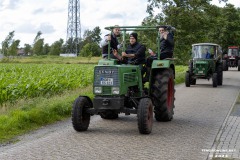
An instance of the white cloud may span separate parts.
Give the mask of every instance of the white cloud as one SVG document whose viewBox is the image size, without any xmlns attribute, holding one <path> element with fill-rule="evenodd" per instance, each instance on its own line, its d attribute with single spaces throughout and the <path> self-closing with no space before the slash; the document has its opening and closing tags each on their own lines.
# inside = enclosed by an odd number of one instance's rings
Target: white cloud
<svg viewBox="0 0 240 160">
<path fill-rule="evenodd" d="M 43 0 L 39 1 L 33 0 L 0 0 L 0 17 L 1 21 L 0 30 L 0 44 L 5 38 L 9 32 L 15 30 L 15 39 L 20 39 L 21 41 L 20 45 L 22 46 L 26 43 L 31 44 L 38 31 L 42 31 L 42 38 L 44 38 L 45 42 L 50 44 L 59 39 L 62 38 L 65 40 L 67 35 L 68 7 L 68 0 L 61 1 L 57 0 Z M 89 29 L 91 30 L 98 25 L 101 29 L 103 34 L 108 31 L 104 30 L 104 27 L 111 26 L 116 24 L 123 25 L 140 25 L 142 20 L 147 16 L 146 9 L 147 2 L 144 0 L 123 0 L 119 1 L 115 0 L 90 0 L 86 1 L 81 1 L 80 7 L 81 27 L 82 35 L 84 32 L 84 30 Z"/>
</svg>

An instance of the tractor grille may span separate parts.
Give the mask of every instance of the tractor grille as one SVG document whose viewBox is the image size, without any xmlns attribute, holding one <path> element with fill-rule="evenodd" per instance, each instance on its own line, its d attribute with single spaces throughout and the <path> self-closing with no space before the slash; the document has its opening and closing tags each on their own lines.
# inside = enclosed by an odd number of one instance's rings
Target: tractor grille
<svg viewBox="0 0 240 160">
<path fill-rule="evenodd" d="M 111 88 L 113 87 L 107 86 L 103 86 L 102 89 L 103 89 L 102 94 L 107 95 L 111 94 L 112 93 Z"/>
<path fill-rule="evenodd" d="M 205 64 L 196 64 L 196 74 L 203 75 L 204 75 L 207 69 L 207 65 Z"/>
<path fill-rule="evenodd" d="M 107 66 L 96 66 L 94 72 L 94 86 L 115 86 L 119 86 L 120 84 L 118 73 L 118 69 L 117 67 Z M 110 89 L 105 89 L 108 90 Z M 111 88 L 110 91 L 111 93 Z M 105 87 L 103 88 L 104 89 Z M 107 88 L 109 87 L 106 87 Z"/>
<path fill-rule="evenodd" d="M 124 83 L 134 82 L 136 79 L 135 80 L 136 76 L 136 73 L 125 73 L 124 76 Z"/>
</svg>

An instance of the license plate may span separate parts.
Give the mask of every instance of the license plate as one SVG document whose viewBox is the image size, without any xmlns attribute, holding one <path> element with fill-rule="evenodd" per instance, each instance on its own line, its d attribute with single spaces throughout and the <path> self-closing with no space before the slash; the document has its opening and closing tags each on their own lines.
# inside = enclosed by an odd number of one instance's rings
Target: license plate
<svg viewBox="0 0 240 160">
<path fill-rule="evenodd" d="M 203 71 L 198 71 L 198 73 L 203 73 Z"/>
<path fill-rule="evenodd" d="M 103 85 L 113 85 L 113 78 L 101 78 L 100 84 Z"/>
</svg>

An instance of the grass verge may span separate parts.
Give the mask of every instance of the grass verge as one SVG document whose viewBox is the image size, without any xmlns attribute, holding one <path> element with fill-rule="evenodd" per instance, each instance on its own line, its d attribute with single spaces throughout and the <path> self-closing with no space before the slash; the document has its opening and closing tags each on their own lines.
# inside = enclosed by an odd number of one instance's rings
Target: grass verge
<svg viewBox="0 0 240 160">
<path fill-rule="evenodd" d="M 50 98 L 40 97 L 28 100 L 20 101 L 13 106 L 5 107 L 5 111 L 0 114 L 0 143 L 4 143 L 10 141 L 16 136 L 21 135 L 35 129 L 39 128 L 44 125 L 52 123 L 57 121 L 62 120 L 70 116 L 73 101 L 80 95 L 86 95 L 92 97 L 93 95 L 91 94 L 92 90 L 92 86 L 88 86 L 88 87 L 75 90 L 71 91 L 67 91 L 60 95 L 54 96 Z"/>
</svg>

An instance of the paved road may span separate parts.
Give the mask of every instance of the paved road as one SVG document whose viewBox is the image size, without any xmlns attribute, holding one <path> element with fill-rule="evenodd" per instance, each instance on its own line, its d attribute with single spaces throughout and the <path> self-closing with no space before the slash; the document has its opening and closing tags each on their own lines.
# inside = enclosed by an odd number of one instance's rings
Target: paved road
<svg viewBox="0 0 240 160">
<path fill-rule="evenodd" d="M 16 144 L 0 147 L 0 160 L 11 159 L 45 159 L 49 160 L 62 159 L 77 159 L 86 160 L 90 159 L 111 160 L 125 159 L 134 160 L 156 159 L 181 160 L 206 160 L 209 154 L 208 150 L 212 148 L 216 137 L 220 131 L 220 129 L 235 101 L 240 89 L 240 73 L 235 70 L 224 72 L 224 77 L 223 86 L 212 88 L 211 81 L 203 80 L 198 80 L 197 85 L 187 88 L 183 85 L 176 86 L 176 95 L 174 120 L 166 123 L 154 121 L 153 129 L 151 135 L 139 135 L 137 127 L 137 119 L 136 115 L 125 116 L 120 114 L 120 118 L 116 120 L 104 120 L 97 116 L 91 117 L 91 122 L 88 132 L 76 133 L 72 128 L 70 119 L 50 126 L 45 127 L 31 134 L 21 137 L 22 140 Z"/>
</svg>

